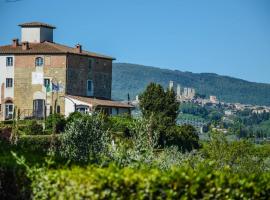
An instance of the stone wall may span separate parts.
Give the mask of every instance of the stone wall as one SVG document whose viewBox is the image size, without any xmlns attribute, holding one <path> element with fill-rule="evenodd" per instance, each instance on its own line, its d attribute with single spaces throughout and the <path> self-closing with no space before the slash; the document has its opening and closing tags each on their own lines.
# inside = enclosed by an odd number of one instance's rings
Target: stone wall
<svg viewBox="0 0 270 200">
<path fill-rule="evenodd" d="M 112 61 L 110 60 L 103 59 L 77 55 L 68 55 L 67 64 L 68 62 L 67 79 L 68 84 L 67 87 L 67 93 L 71 95 L 80 96 L 93 96 L 98 98 L 102 98 L 111 99 L 112 72 Z M 87 80 L 92 80 L 93 84 L 93 94 L 91 95 L 87 94 Z"/>
<path fill-rule="evenodd" d="M 56 83 L 56 82 L 60 83 L 63 87 L 62 86 L 62 91 L 58 93 L 58 97 L 65 95 L 66 75 L 66 55 L 54 55 L 50 56 L 36 55 L 16 55 L 15 63 L 14 82 L 14 103 L 17 107 L 24 114 L 23 112 L 28 112 L 33 110 L 33 105 L 34 95 L 36 92 L 40 92 L 46 96 L 46 90 L 43 84 L 38 84 L 32 85 L 32 72 L 42 72 L 45 78 L 49 78 Z M 47 95 L 47 102 L 53 109 L 53 102 L 55 102 L 57 94 L 50 92 Z M 43 67 L 35 67 L 35 58 L 39 56 L 43 57 L 45 62 Z M 64 113 L 64 98 L 59 98 L 59 104 L 61 108 L 60 110 L 63 115 Z"/>
</svg>

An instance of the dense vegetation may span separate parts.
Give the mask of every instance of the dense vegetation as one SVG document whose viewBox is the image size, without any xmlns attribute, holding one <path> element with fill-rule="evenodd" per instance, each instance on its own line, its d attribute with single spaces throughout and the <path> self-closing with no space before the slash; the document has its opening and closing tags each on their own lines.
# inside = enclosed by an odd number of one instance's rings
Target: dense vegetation
<svg viewBox="0 0 270 200">
<path fill-rule="evenodd" d="M 160 84 L 164 87 L 168 86 L 170 80 L 174 81 L 186 87 L 194 87 L 198 93 L 203 94 L 207 96 L 211 95 L 215 95 L 224 102 L 236 102 L 261 105 L 270 105 L 270 85 L 268 84 L 254 83 L 238 79 L 225 76 L 220 76 L 216 74 L 204 73 L 199 74 L 188 72 L 183 72 L 175 70 L 169 70 L 139 65 L 120 63 L 113 63 L 113 89 L 112 94 L 114 99 L 127 99 L 128 92 L 131 98 L 134 98 L 143 91 L 150 82 L 155 82 Z"/>
<path fill-rule="evenodd" d="M 140 96 L 142 113 L 141 118 L 133 118 L 129 116 L 107 116 L 102 113 L 85 114 L 73 113 L 66 119 L 57 114 L 51 115 L 43 126 L 44 121 L 27 120 L 23 121 L 14 120 L 0 124 L 0 199 L 223 199 L 268 199 L 270 190 L 270 144 L 264 144 L 256 145 L 247 140 L 228 141 L 222 132 L 209 131 L 209 141 L 199 141 L 196 129 L 189 125 L 177 126 L 177 121 L 179 106 L 172 91 L 163 89 L 161 85 L 151 83 Z M 41 130 L 39 135 L 36 130 Z M 39 127 L 45 127 L 44 131 Z"/>
</svg>

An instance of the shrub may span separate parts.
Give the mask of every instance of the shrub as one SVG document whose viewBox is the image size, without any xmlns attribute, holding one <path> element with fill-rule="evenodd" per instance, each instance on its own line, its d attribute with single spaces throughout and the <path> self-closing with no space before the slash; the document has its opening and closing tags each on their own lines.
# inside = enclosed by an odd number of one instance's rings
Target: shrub
<svg viewBox="0 0 270 200">
<path fill-rule="evenodd" d="M 67 117 L 66 122 L 67 124 L 73 122 L 73 121 L 82 117 L 83 117 L 83 114 L 80 112 L 76 112 L 78 111 L 72 113 Z"/>
<path fill-rule="evenodd" d="M 51 114 L 46 120 L 45 126 L 47 130 L 52 131 L 56 133 L 59 133 L 64 131 L 66 123 L 66 121 L 63 115 L 61 115 L 57 113 L 53 114 Z M 56 130 L 53 130 L 54 129 Z"/>
<path fill-rule="evenodd" d="M 185 152 L 186 151 L 190 151 L 194 149 L 198 149 L 199 147 L 199 137 L 196 130 L 193 126 L 189 125 L 184 125 L 182 126 L 174 126 L 169 129 L 166 133 L 165 139 L 166 141 L 166 146 L 176 146 L 181 150 Z"/>
<path fill-rule="evenodd" d="M 231 168 L 233 172 L 245 174 L 255 173 L 259 173 L 269 171 L 270 167 L 269 163 L 266 162 L 269 157 L 270 150 L 266 148 L 263 148 L 259 146 L 256 146 L 247 140 L 232 141 L 230 142 L 226 139 L 222 133 L 212 133 L 208 142 L 203 144 L 203 147 L 201 151 L 202 156 L 205 158 L 205 163 L 214 161 L 216 163 L 213 167 L 214 170 L 221 170 L 227 167 Z"/>
<path fill-rule="evenodd" d="M 19 125 L 19 130 L 28 135 L 39 135 L 43 134 L 43 126 L 40 124 L 35 120 L 28 120 L 24 122 Z"/>
<path fill-rule="evenodd" d="M 135 169 L 127 167 L 125 168 L 119 168 L 112 166 L 105 168 L 101 168 L 93 166 L 85 168 L 74 167 L 70 169 L 46 170 L 37 170 L 32 179 L 33 199 L 223 199 L 269 199 L 270 187 L 270 174 L 265 174 L 244 176 L 218 171 L 211 171 L 203 166 L 200 170 L 194 170 L 190 167 L 174 168 L 165 172 L 154 168 L 151 169 L 147 168 Z"/>
<path fill-rule="evenodd" d="M 111 116 L 113 117 L 109 117 L 107 121 L 108 121 L 107 124 L 109 125 L 107 125 L 110 130 L 110 131 L 115 132 L 113 133 L 119 132 L 123 133 L 123 136 L 128 137 L 132 136 L 131 135 L 130 131 L 130 127 L 133 121 L 133 119 L 131 117 L 127 116 Z"/>
<path fill-rule="evenodd" d="M 157 132 L 154 131 L 151 126 L 151 122 L 148 122 L 148 120 L 142 119 L 138 119 L 133 121 L 129 128 L 130 128 L 130 132 L 132 137 L 130 138 L 129 142 L 121 141 L 114 146 L 113 147 L 110 152 L 111 159 L 115 162 L 120 166 L 138 166 L 142 164 L 147 164 L 152 165 L 154 158 L 154 151 L 157 146 L 157 141 L 158 137 Z"/>
<path fill-rule="evenodd" d="M 104 122 L 101 116 L 95 114 L 91 116 L 89 115 L 83 115 L 83 117 L 74 120 L 73 122 L 69 123 L 65 132 L 61 138 L 61 150 L 60 154 L 64 157 L 72 161 L 79 162 L 86 162 L 90 160 L 96 161 L 99 156 L 105 149 L 107 145 L 106 137 L 107 132 L 104 129 Z"/>
<path fill-rule="evenodd" d="M 17 145 L 21 148 L 27 150 L 43 152 L 47 152 L 50 147 L 52 140 L 55 139 L 58 147 L 60 144 L 60 143 L 59 135 L 52 136 L 54 135 L 27 135 L 25 136 L 21 136 L 18 141 L 18 143 Z M 53 138 L 54 137 L 56 138 Z"/>
</svg>

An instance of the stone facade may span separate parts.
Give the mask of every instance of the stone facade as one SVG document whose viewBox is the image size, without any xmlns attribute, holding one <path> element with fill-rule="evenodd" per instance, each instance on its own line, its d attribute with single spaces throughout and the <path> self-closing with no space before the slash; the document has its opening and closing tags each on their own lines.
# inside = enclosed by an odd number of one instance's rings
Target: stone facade
<svg viewBox="0 0 270 200">
<path fill-rule="evenodd" d="M 30 114 L 33 109 L 33 101 L 37 92 L 41 92 L 45 98 L 45 100 L 48 105 L 47 112 L 51 112 L 49 110 L 50 106 L 52 112 L 54 108 L 55 100 L 58 99 L 58 103 L 60 106 L 60 112 L 64 115 L 64 99 L 60 97 L 65 95 L 66 75 L 66 55 L 53 55 L 49 56 L 37 55 L 16 55 L 15 69 L 14 80 L 14 103 L 21 111 L 23 116 L 24 115 Z M 63 90 L 57 93 L 51 91 L 46 93 L 46 89 L 43 84 L 32 84 L 32 72 L 39 72 L 43 73 L 43 77 L 51 80 L 51 82 L 57 82 L 63 86 Z M 45 62 L 43 67 L 35 67 L 35 61 L 36 57 L 43 57 Z"/>
<path fill-rule="evenodd" d="M 55 101 L 58 100 L 57 105 L 59 105 L 61 114 L 65 114 L 65 99 L 62 97 L 67 94 L 77 96 L 89 96 L 107 99 L 111 99 L 112 66 L 112 61 L 109 60 L 78 55 L 15 55 L 14 76 L 14 103 L 21 112 L 21 116 L 27 116 L 32 114 L 33 110 L 33 102 L 35 99 L 35 93 L 41 92 L 47 106 L 47 114 L 54 112 L 55 106 Z M 43 73 L 43 78 L 50 79 L 50 83 L 59 84 L 61 89 L 58 93 L 50 91 L 46 93 L 46 88 L 41 84 L 32 84 L 32 72 L 39 72 Z M 41 56 L 44 60 L 44 66 L 40 67 L 35 67 L 35 59 Z M 87 90 L 87 81 L 92 80 L 93 86 L 92 84 L 93 91 L 92 95 L 88 95 Z"/>
<path fill-rule="evenodd" d="M 71 95 L 80 96 L 88 96 L 107 99 L 111 99 L 111 94 L 112 72 L 112 60 L 76 55 L 67 55 L 67 94 Z M 88 92 L 87 83 L 88 79 L 92 81 L 92 89 L 93 91 L 89 94 Z"/>
</svg>

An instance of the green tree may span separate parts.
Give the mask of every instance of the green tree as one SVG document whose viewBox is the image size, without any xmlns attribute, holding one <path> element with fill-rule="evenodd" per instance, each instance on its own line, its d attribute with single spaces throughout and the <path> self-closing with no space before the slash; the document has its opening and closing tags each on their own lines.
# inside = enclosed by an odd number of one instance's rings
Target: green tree
<svg viewBox="0 0 270 200">
<path fill-rule="evenodd" d="M 153 130 L 157 131 L 159 134 L 159 144 L 163 147 L 166 143 L 166 134 L 170 128 L 176 125 L 176 121 L 178 114 L 179 108 L 179 104 L 176 99 L 176 96 L 173 90 L 169 90 L 165 91 L 161 85 L 153 83 L 150 83 L 146 89 L 139 97 L 140 103 L 140 107 L 144 118 L 149 119 L 151 118 L 152 123 L 151 125 Z"/>
<path fill-rule="evenodd" d="M 140 108 L 144 117 L 149 118 L 152 114 L 153 113 L 155 114 L 164 112 L 165 106 L 165 93 L 163 88 L 161 85 L 153 83 L 150 83 L 147 87 L 145 91 L 139 96 L 140 106 Z"/>
<path fill-rule="evenodd" d="M 65 132 L 61 138 L 61 149 L 60 154 L 64 157 L 72 161 L 79 162 L 87 162 L 89 161 L 98 162 L 100 157 L 105 151 L 107 147 L 109 139 L 107 133 L 107 132 L 104 128 L 104 120 L 101 115 L 97 114 L 93 114 L 92 116 L 88 115 L 83 115 L 82 117 L 75 119 L 70 123 L 68 125 Z"/>
<path fill-rule="evenodd" d="M 140 102 L 140 106 L 142 113 L 145 118 L 150 118 L 151 115 L 158 116 L 162 116 L 163 120 L 164 118 L 165 125 L 170 126 L 175 124 L 178 114 L 179 108 L 179 104 L 176 99 L 176 96 L 173 90 L 169 90 L 169 88 L 166 92 L 161 85 L 153 83 L 150 83 L 146 89 L 139 97 Z"/>
<path fill-rule="evenodd" d="M 182 126 L 175 126 L 170 129 L 166 135 L 166 142 L 168 146 L 176 146 L 184 152 L 186 151 L 190 151 L 194 149 L 198 149 L 199 147 L 199 137 L 196 130 L 193 126 L 189 125 L 184 125 Z"/>
</svg>

